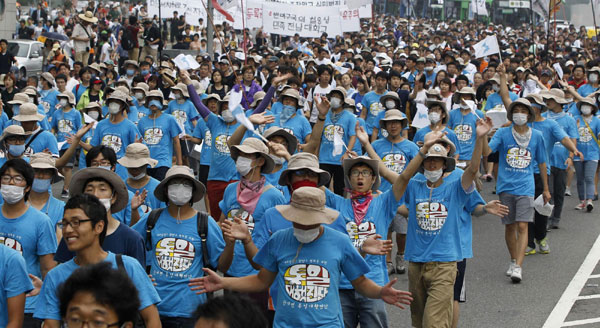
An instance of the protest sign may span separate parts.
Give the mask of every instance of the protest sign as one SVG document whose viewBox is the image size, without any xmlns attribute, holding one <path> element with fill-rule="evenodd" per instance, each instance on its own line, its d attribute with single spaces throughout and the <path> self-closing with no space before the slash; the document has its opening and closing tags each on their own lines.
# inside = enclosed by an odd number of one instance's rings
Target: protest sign
<svg viewBox="0 0 600 328">
<path fill-rule="evenodd" d="M 265 32 L 283 35 L 292 36 L 297 33 L 302 37 L 320 37 L 323 33 L 327 33 L 331 37 L 338 35 L 342 35 L 341 22 L 339 7 L 331 7 L 333 8 L 324 7 L 317 10 L 313 7 L 299 6 L 286 4 L 270 3 L 263 3 L 263 27 Z"/>
</svg>

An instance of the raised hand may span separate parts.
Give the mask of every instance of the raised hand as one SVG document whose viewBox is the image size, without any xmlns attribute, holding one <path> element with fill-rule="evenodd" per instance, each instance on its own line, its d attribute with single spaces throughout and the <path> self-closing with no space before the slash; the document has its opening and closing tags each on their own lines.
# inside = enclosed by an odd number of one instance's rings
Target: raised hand
<svg viewBox="0 0 600 328">
<path fill-rule="evenodd" d="M 203 268 L 206 275 L 203 277 L 190 279 L 190 283 L 188 285 L 192 291 L 196 291 L 196 294 L 200 294 L 217 291 L 224 288 L 223 284 L 222 279 L 218 274 L 211 270 L 207 268 Z"/>
<path fill-rule="evenodd" d="M 293 74 L 289 73 L 273 78 L 272 83 L 272 85 L 278 85 L 283 82 L 288 80 L 289 78 L 293 77 Z"/>
<path fill-rule="evenodd" d="M 501 75 L 507 74 L 506 73 L 506 69 L 503 63 L 501 63 L 497 66 L 496 71 L 496 72 L 500 74 Z"/>
<path fill-rule="evenodd" d="M 509 210 L 507 206 L 502 204 L 499 200 L 493 200 L 489 202 L 484 206 L 484 207 L 487 213 L 500 217 L 503 217 L 509 214 Z"/>
<path fill-rule="evenodd" d="M 383 239 L 381 235 L 377 234 L 371 236 L 364 240 L 361 248 L 364 253 L 372 255 L 384 255 L 392 250 L 393 244 L 391 240 Z"/>
<path fill-rule="evenodd" d="M 476 122 L 476 132 L 477 137 L 481 137 L 485 136 L 489 133 L 492 128 L 493 124 L 491 118 L 487 117 L 481 119 Z"/>
<path fill-rule="evenodd" d="M 258 114 L 254 114 L 249 117 L 250 122 L 251 122 L 256 125 L 267 124 L 273 123 L 274 121 L 274 116 L 272 115 L 267 115 L 263 112 Z"/>
<path fill-rule="evenodd" d="M 189 73 L 185 70 L 180 70 L 180 71 L 179 75 L 181 80 L 184 84 L 188 85 L 192 84 L 192 82 L 189 76 Z"/>
<path fill-rule="evenodd" d="M 35 296 L 39 294 L 43 283 L 41 279 L 38 277 L 32 274 L 28 274 L 28 275 L 31 280 L 34 287 L 34 289 L 28 293 L 27 292 L 26 297 L 30 297 Z"/>
<path fill-rule="evenodd" d="M 447 133 L 448 132 L 440 131 L 434 131 L 426 134 L 424 138 L 424 141 L 423 145 L 424 151 L 425 153 L 425 150 L 429 150 L 430 147 L 442 139 Z"/>
<path fill-rule="evenodd" d="M 268 142 L 268 146 L 271 150 L 273 155 L 284 158 L 288 159 L 291 156 L 285 146 L 281 144 L 272 142 Z"/>
<path fill-rule="evenodd" d="M 369 137 L 368 135 L 362 126 L 361 127 L 359 123 L 357 120 L 355 127 L 355 133 L 357 138 L 361 144 L 361 145 L 365 145 L 369 143 Z"/>
<path fill-rule="evenodd" d="M 144 202 L 147 196 L 148 191 L 145 189 L 141 192 L 141 194 L 139 190 L 137 190 L 134 196 L 131 201 L 131 209 L 133 210 L 137 210 Z"/>
<path fill-rule="evenodd" d="M 330 107 L 330 103 L 328 99 L 324 96 L 321 96 L 320 103 L 318 100 L 317 103 L 317 108 L 319 112 L 319 115 L 324 116 L 326 116 L 329 111 Z"/>
<path fill-rule="evenodd" d="M 229 220 L 225 220 L 222 225 L 223 232 L 226 237 L 235 240 L 240 240 L 245 243 L 251 240 L 251 235 L 249 230 L 247 226 L 243 220 L 239 217 L 235 217 L 233 221 Z"/>
<path fill-rule="evenodd" d="M 398 278 L 395 278 L 383 287 L 381 291 L 381 299 L 388 304 L 393 305 L 402 309 L 406 308 L 402 305 L 409 305 L 413 299 L 410 292 L 405 291 L 397 290 L 392 287 L 396 282 Z"/>
</svg>

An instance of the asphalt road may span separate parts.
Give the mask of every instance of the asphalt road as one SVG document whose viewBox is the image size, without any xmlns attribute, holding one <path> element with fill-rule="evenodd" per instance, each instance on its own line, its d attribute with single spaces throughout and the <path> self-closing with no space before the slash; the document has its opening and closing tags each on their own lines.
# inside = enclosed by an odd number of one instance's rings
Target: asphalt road
<svg viewBox="0 0 600 328">
<path fill-rule="evenodd" d="M 589 252 L 600 232 L 600 204 L 596 203 L 596 209 L 590 213 L 573 210 L 578 201 L 575 180 L 572 186 L 573 196 L 566 196 L 560 229 L 549 232 L 548 237 L 551 251 L 548 255 L 537 254 L 526 257 L 523 266 L 523 281 L 519 284 L 513 284 L 505 275 L 510 259 L 504 240 L 504 228 L 499 218 L 489 215 L 473 219 L 473 246 L 474 258 L 467 260 L 466 281 L 467 302 L 461 305 L 459 327 L 542 327 Z M 588 318 L 600 317 L 600 298 L 577 301 L 567 317 L 567 321 Z M 391 327 L 411 327 L 410 311 L 388 306 L 388 319 Z M 590 279 L 583 288 L 581 295 L 600 294 L 599 279 Z M 392 274 L 399 279 L 394 287 L 405 290 L 409 289 L 407 274 Z M 493 183 L 484 183 L 483 198 L 487 201 L 499 198 L 492 193 Z M 592 323 L 576 327 L 600 327 L 600 323 Z M 600 274 L 600 266 L 593 264 L 595 268 L 593 273 Z M 555 323 L 559 328 L 560 323 Z"/>
</svg>

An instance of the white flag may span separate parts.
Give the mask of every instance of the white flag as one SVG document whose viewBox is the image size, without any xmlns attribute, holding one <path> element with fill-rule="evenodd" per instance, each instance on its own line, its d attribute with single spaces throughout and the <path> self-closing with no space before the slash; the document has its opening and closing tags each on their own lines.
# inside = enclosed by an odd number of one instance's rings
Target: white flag
<svg viewBox="0 0 600 328">
<path fill-rule="evenodd" d="M 493 54 L 500 53 L 500 48 L 496 36 L 492 35 L 487 37 L 483 40 L 472 46 L 474 47 L 475 53 L 475 57 L 478 58 L 484 57 Z"/>
<path fill-rule="evenodd" d="M 334 149 L 332 155 L 335 156 L 342 154 L 343 150 L 343 147 L 345 147 L 345 145 L 341 135 L 335 131 L 334 132 L 334 139 L 333 141 L 334 145 Z"/>
<path fill-rule="evenodd" d="M 488 16 L 488 14 L 487 9 L 485 4 L 485 0 L 472 0 L 471 3 L 471 7 L 473 12 L 479 16 Z"/>
</svg>

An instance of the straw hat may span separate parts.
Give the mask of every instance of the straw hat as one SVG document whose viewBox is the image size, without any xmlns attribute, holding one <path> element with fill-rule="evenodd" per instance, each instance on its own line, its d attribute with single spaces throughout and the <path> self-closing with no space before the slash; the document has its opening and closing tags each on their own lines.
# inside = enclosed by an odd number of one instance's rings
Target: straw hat
<svg viewBox="0 0 600 328">
<path fill-rule="evenodd" d="M 107 98 L 106 102 L 107 106 L 111 101 L 118 101 L 125 105 L 127 108 L 128 106 L 128 102 L 127 104 L 128 96 L 129 95 L 124 94 L 122 91 L 117 89 Z"/>
<path fill-rule="evenodd" d="M 334 89 L 333 89 L 328 93 L 327 97 L 329 100 L 334 92 L 337 92 L 341 93 L 342 97 L 342 100 L 346 99 L 347 95 L 347 94 L 346 90 L 342 87 L 339 86 Z"/>
<path fill-rule="evenodd" d="M 74 94 L 70 91 L 64 91 L 57 96 L 57 98 L 66 98 L 69 104 L 70 104 L 73 106 L 77 105 L 76 104 L 76 102 Z"/>
<path fill-rule="evenodd" d="M 178 90 L 181 91 L 184 97 L 189 98 L 189 95 L 187 87 L 184 83 L 178 83 L 178 84 L 170 89 L 174 90 Z"/>
<path fill-rule="evenodd" d="M 470 87 L 463 87 L 462 89 L 456 92 L 456 93 L 461 94 L 469 94 L 473 96 L 475 99 L 476 95 L 476 92 Z"/>
<path fill-rule="evenodd" d="M 125 183 L 115 172 L 105 169 L 97 167 L 89 167 L 78 171 L 73 174 L 69 187 L 70 195 L 74 195 L 83 194 L 88 180 L 95 178 L 100 178 L 107 181 L 111 186 L 116 197 L 116 201 L 112 205 L 110 209 L 113 214 L 118 212 L 125 208 L 129 200 L 129 197 Z"/>
<path fill-rule="evenodd" d="M 32 154 L 29 158 L 29 162 L 32 168 L 37 169 L 51 169 L 55 172 L 52 180 L 52 183 L 56 182 L 64 178 L 58 171 L 55 165 L 55 160 L 51 154 L 46 153 L 42 152 Z"/>
<path fill-rule="evenodd" d="M 202 99 L 202 102 L 206 105 L 208 104 L 208 100 L 213 99 L 217 100 L 217 102 L 220 102 L 221 100 L 220 96 L 218 94 L 214 94 L 208 94 L 206 98 Z M 254 95 L 254 99 L 256 99 L 256 95 L 262 92 L 264 95 L 264 92 L 260 91 Z M 254 101 L 251 106 L 252 108 L 254 105 Z"/>
<path fill-rule="evenodd" d="M 383 127 L 382 122 L 385 123 L 385 122 L 394 121 L 401 121 L 402 127 L 403 130 L 407 125 L 408 124 L 408 120 L 404 114 L 400 111 L 396 109 L 391 109 L 386 111 L 384 116 L 380 121 L 380 127 Z"/>
<path fill-rule="evenodd" d="M 133 143 L 128 145 L 124 156 L 117 160 L 118 163 L 127 168 L 136 168 L 148 165 L 153 168 L 159 162 L 156 160 L 151 158 L 149 149 L 145 144 L 141 143 Z"/>
<path fill-rule="evenodd" d="M 8 104 L 15 105 L 15 104 L 19 105 L 23 105 L 24 104 L 29 103 L 29 97 L 27 94 L 23 93 L 18 93 L 14 95 L 13 100 L 9 101 Z"/>
<path fill-rule="evenodd" d="M 313 154 L 302 152 L 292 155 L 288 163 L 288 167 L 281 173 L 278 184 L 284 186 L 292 182 L 289 176 L 291 174 L 295 171 L 300 170 L 307 169 L 317 174 L 318 174 L 318 179 L 317 186 L 323 186 L 328 184 L 332 176 L 328 172 L 319 168 L 319 161 L 317 157 Z"/>
<path fill-rule="evenodd" d="M 296 151 L 298 143 L 298 139 L 293 135 L 289 132 L 284 129 L 277 126 L 272 126 L 263 132 L 263 136 L 267 139 L 276 136 L 280 136 L 286 139 L 288 145 L 287 148 L 289 154 L 294 154 Z"/>
<path fill-rule="evenodd" d="M 336 220 L 339 215 L 339 212 L 325 206 L 326 201 L 325 192 L 318 188 L 310 187 L 301 187 L 294 191 L 291 197 L 290 205 L 277 205 L 275 208 L 286 220 L 307 226 L 324 223 L 325 224 L 330 224 Z"/>
<path fill-rule="evenodd" d="M 423 170 L 424 161 L 429 158 L 441 158 L 445 160 L 445 166 L 444 172 L 450 172 L 454 170 L 456 163 L 454 157 L 449 157 L 448 152 L 445 147 L 439 144 L 435 144 L 430 147 L 425 157 L 420 169 Z"/>
<path fill-rule="evenodd" d="M 544 100 L 549 99 L 551 99 L 562 105 L 570 103 L 571 102 L 566 99 L 565 100 L 565 95 L 563 91 L 561 89 L 553 88 L 542 94 L 541 95 Z"/>
<path fill-rule="evenodd" d="M 268 174 L 272 172 L 274 167 L 274 163 L 273 159 L 269 155 L 269 151 L 267 146 L 261 140 L 257 138 L 250 137 L 245 139 L 241 145 L 232 146 L 230 149 L 230 155 L 235 162 L 241 153 L 250 154 L 256 154 L 264 158 L 265 162 L 261 168 L 261 172 Z"/>
<path fill-rule="evenodd" d="M 20 106 L 19 114 L 15 116 L 13 116 L 13 120 L 21 122 L 34 121 L 41 121 L 46 117 L 38 112 L 38 108 L 35 104 L 31 103 L 26 103 Z"/>
<path fill-rule="evenodd" d="M 584 98 L 582 98 L 576 105 L 579 111 L 581 112 L 581 107 L 583 104 L 587 104 L 592 106 L 592 115 L 595 115 L 598 110 L 595 99 L 594 98 L 586 97 Z"/>
<path fill-rule="evenodd" d="M 91 11 L 87 11 L 83 14 L 79 14 L 78 16 L 80 19 L 94 24 L 97 23 L 98 19 L 99 18 L 94 17 L 93 13 Z"/>
<path fill-rule="evenodd" d="M 19 125 L 8 125 L 4 130 L 1 136 L 0 137 L 0 142 L 1 142 L 6 138 L 13 136 L 21 136 L 25 138 L 29 137 L 30 133 L 24 131 L 23 127 Z"/>
<path fill-rule="evenodd" d="M 45 72 L 43 73 L 42 73 L 40 77 L 50 83 L 54 83 L 54 78 L 51 73 Z"/>
<path fill-rule="evenodd" d="M 512 118 L 513 113 L 512 112 L 515 106 L 519 105 L 524 106 L 528 109 L 529 113 L 529 118 L 528 122 L 532 123 L 535 119 L 535 113 L 532 107 L 531 108 L 531 104 L 528 99 L 523 98 L 519 98 L 511 103 L 508 108 L 507 111 L 507 116 L 508 120 L 513 121 Z"/>
<path fill-rule="evenodd" d="M 167 187 L 170 181 L 177 178 L 184 178 L 192 182 L 193 186 L 193 192 L 191 201 L 196 202 L 200 200 L 205 195 L 206 189 L 204 185 L 194 177 L 192 169 L 186 166 L 174 165 L 167 172 L 165 177 L 154 190 L 154 194 L 156 198 L 160 201 L 164 202 L 168 202 Z"/>
<path fill-rule="evenodd" d="M 349 177 L 350 171 L 352 167 L 358 164 L 363 164 L 371 168 L 373 172 L 375 179 L 374 183 L 371 189 L 373 192 L 377 191 L 381 183 L 379 173 L 379 163 L 378 161 L 365 156 L 359 156 L 359 157 L 348 159 L 344 159 L 342 164 L 344 175 L 344 179 L 345 187 L 349 189 L 352 188 Z"/>
<path fill-rule="evenodd" d="M 280 95 L 279 100 L 281 102 L 283 101 L 283 97 L 287 97 L 295 99 L 297 102 L 298 104 L 301 100 L 301 98 L 298 91 L 296 89 L 290 88 L 288 88 L 283 91 L 282 91 Z"/>
</svg>

